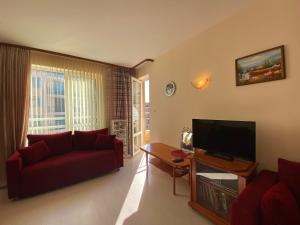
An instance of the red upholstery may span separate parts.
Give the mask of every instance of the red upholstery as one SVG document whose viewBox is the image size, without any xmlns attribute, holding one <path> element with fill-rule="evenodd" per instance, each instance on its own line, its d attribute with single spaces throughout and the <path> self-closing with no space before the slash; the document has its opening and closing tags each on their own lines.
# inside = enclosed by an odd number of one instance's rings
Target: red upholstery
<svg viewBox="0 0 300 225">
<path fill-rule="evenodd" d="M 288 161 L 289 160 L 279 159 L 278 162 L 278 168 L 279 178 L 280 182 L 285 183 L 290 189 L 296 198 L 299 205 L 300 205 L 300 163 Z"/>
<path fill-rule="evenodd" d="M 232 205 L 231 221 L 231 225 L 300 225 L 300 219 L 299 202 L 297 202 L 300 195 L 300 163 L 293 162 L 282 159 L 278 159 L 278 163 L 279 173 L 268 171 L 262 171 L 245 189 L 237 198 Z"/>
<path fill-rule="evenodd" d="M 116 135 L 106 135 L 98 134 L 97 138 L 95 142 L 95 149 L 112 149 L 114 145 L 114 142 Z"/>
<path fill-rule="evenodd" d="M 262 220 L 261 215 L 261 211 L 260 207 L 263 194 L 274 185 L 277 181 L 277 175 L 275 172 L 267 171 L 262 171 L 259 175 L 255 177 L 251 183 L 247 185 L 246 189 L 240 194 L 234 202 L 232 206 L 231 221 L 231 225 L 260 225 Z"/>
<path fill-rule="evenodd" d="M 6 171 L 7 181 L 8 197 L 11 198 L 15 198 L 18 196 L 20 183 L 20 174 L 23 168 L 23 162 L 20 153 L 16 151 L 13 155 L 11 155 L 9 159 L 6 162 Z"/>
<path fill-rule="evenodd" d="M 74 134 L 73 138 L 74 140 L 74 145 L 76 148 L 81 150 L 90 149 L 94 148 L 94 144 L 96 141 L 98 134 L 107 135 L 108 135 L 108 129 L 106 128 L 104 129 L 97 130 L 91 131 L 75 131 Z"/>
<path fill-rule="evenodd" d="M 6 162 L 8 194 L 9 198 L 20 198 L 48 191 L 86 179 L 97 176 L 106 172 L 119 168 L 123 166 L 123 143 L 119 140 L 115 139 L 114 144 L 112 149 L 102 150 L 101 151 L 93 149 L 87 150 L 76 150 L 66 151 L 66 153 L 54 156 L 51 157 L 30 165 L 24 165 L 22 158 L 19 152 L 15 152 Z M 77 149 L 76 146 L 73 147 Z"/>
<path fill-rule="evenodd" d="M 39 141 L 45 141 L 50 150 L 52 155 L 56 155 L 63 154 L 72 150 L 72 132 L 70 131 L 68 132 L 61 133 L 57 134 L 41 135 L 27 135 L 29 146 Z"/>
<path fill-rule="evenodd" d="M 280 183 L 275 185 L 265 193 L 262 199 L 263 224 L 264 225 L 300 225 L 300 211 L 295 198 L 289 189 L 287 185 Z"/>
<path fill-rule="evenodd" d="M 23 148 L 18 150 L 21 155 L 23 160 L 25 164 L 32 164 L 42 160 L 43 159 L 47 158 L 50 154 L 50 150 L 44 141 L 40 141 L 38 142 L 37 142 L 28 147 Z"/>
<path fill-rule="evenodd" d="M 116 160 L 117 166 L 118 168 L 123 167 L 123 142 L 117 139 L 115 139 L 114 142 L 114 147 Z"/>
<path fill-rule="evenodd" d="M 46 191 L 50 189 L 54 189 L 59 187 L 74 183 L 78 181 L 93 177 L 105 172 L 110 171 L 116 168 L 116 159 L 114 156 L 114 150 L 105 150 L 101 151 L 91 150 L 86 150 L 82 151 L 75 151 L 58 156 L 55 156 L 44 161 L 26 167 L 21 171 L 20 193 L 19 197 L 24 197 Z"/>
</svg>

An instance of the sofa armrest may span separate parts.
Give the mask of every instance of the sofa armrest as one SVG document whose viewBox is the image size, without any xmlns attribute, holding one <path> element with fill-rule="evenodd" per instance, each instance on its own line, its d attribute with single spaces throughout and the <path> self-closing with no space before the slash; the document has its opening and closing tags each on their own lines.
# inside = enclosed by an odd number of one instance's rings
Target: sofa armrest
<svg viewBox="0 0 300 225">
<path fill-rule="evenodd" d="M 117 162 L 117 166 L 118 168 L 123 167 L 124 164 L 123 159 L 123 142 L 121 140 L 117 139 L 115 139 L 114 144 L 114 148 L 116 155 Z"/>
<path fill-rule="evenodd" d="M 261 199 L 264 193 L 274 185 L 277 181 L 277 173 L 265 170 L 259 173 L 246 187 L 243 192 L 239 195 L 232 205 L 231 218 L 231 225 L 260 225 L 261 221 Z"/>
<path fill-rule="evenodd" d="M 23 161 L 21 157 L 20 153 L 16 152 L 12 154 L 6 162 L 6 171 L 7 181 L 8 197 L 11 198 L 9 199 L 18 197 L 18 189 L 20 185 L 20 173 L 23 167 Z"/>
</svg>

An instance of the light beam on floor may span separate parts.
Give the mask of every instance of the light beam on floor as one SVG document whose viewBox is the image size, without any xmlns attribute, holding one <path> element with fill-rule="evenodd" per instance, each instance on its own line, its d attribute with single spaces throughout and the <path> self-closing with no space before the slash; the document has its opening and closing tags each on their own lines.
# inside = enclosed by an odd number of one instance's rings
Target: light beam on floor
<svg viewBox="0 0 300 225">
<path fill-rule="evenodd" d="M 145 182 L 146 178 L 146 162 L 145 155 L 144 153 L 142 157 L 135 175 L 127 195 L 119 215 L 115 225 L 123 225 L 123 224 L 128 217 L 129 217 L 134 213 L 138 211 L 139 205 L 142 195 Z"/>
</svg>

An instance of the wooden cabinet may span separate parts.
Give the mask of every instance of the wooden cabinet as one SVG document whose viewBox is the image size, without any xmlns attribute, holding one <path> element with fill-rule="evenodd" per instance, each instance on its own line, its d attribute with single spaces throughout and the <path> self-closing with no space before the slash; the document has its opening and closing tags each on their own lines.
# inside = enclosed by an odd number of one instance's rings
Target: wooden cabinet
<svg viewBox="0 0 300 225">
<path fill-rule="evenodd" d="M 255 173 L 257 167 L 257 163 L 241 160 L 237 160 L 229 161 L 211 156 L 207 155 L 202 151 L 197 150 L 191 159 L 191 199 L 189 203 L 190 206 L 205 216 L 217 225 L 230 225 L 230 219 L 231 207 L 238 194 L 242 192 L 248 182 Z"/>
</svg>

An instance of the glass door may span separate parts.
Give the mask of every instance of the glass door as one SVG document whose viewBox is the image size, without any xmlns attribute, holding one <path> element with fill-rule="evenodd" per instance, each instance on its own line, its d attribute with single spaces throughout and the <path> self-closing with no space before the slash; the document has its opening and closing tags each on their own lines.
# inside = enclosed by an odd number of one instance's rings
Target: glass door
<svg viewBox="0 0 300 225">
<path fill-rule="evenodd" d="M 143 142 L 142 125 L 142 82 L 135 78 L 132 78 L 132 131 L 133 145 L 132 143 L 133 149 L 133 155 L 137 153 L 139 149 Z"/>
<path fill-rule="evenodd" d="M 143 81 L 143 91 L 144 93 L 143 104 L 142 104 L 144 108 L 142 109 L 144 110 L 143 115 L 143 120 L 142 118 L 143 124 L 143 144 L 147 144 L 150 143 L 150 89 L 149 79 Z"/>
</svg>

